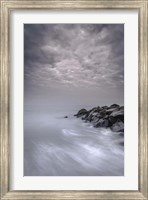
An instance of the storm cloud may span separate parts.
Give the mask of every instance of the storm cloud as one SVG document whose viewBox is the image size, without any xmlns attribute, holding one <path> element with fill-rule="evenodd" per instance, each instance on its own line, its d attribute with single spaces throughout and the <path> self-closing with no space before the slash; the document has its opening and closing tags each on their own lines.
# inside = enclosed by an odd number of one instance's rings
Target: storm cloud
<svg viewBox="0 0 148 200">
<path fill-rule="evenodd" d="M 105 103 L 119 103 L 123 104 L 124 98 L 124 24 L 24 24 L 24 77 L 25 97 L 33 98 L 32 96 L 37 93 L 40 95 L 46 96 L 43 91 L 50 94 L 56 98 L 61 95 L 61 98 L 67 94 L 70 94 L 71 98 L 68 100 L 70 101 L 79 97 L 81 100 L 82 90 L 84 95 L 88 99 L 86 103 L 92 101 L 93 98 L 100 98 L 105 99 Z"/>
</svg>

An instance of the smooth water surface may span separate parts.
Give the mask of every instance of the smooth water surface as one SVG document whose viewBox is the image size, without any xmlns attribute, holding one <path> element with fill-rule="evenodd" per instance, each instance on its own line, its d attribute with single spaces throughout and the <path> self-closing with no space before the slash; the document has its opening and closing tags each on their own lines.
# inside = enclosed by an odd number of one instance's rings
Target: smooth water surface
<svg viewBox="0 0 148 200">
<path fill-rule="evenodd" d="M 62 109 L 43 107 L 34 108 L 25 106 L 24 115 L 24 175 L 27 176 L 124 176 L 124 148 L 123 144 L 124 140 L 123 136 L 113 132 L 109 129 L 98 128 L 94 128 L 90 123 L 86 123 L 80 119 L 78 119 L 73 116 L 78 110 Z M 68 116 L 68 118 L 64 118 L 64 116 Z"/>
</svg>

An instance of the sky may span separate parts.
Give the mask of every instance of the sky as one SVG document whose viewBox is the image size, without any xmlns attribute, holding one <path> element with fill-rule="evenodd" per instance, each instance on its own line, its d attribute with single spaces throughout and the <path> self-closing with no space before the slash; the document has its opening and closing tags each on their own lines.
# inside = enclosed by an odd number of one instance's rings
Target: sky
<svg viewBox="0 0 148 200">
<path fill-rule="evenodd" d="M 115 103 L 122 105 L 124 104 L 124 24 L 24 24 L 24 95 L 25 105 L 59 105 L 63 106 L 67 105 L 71 106 L 82 105 L 86 105 L 98 106 L 109 105 Z"/>
</svg>

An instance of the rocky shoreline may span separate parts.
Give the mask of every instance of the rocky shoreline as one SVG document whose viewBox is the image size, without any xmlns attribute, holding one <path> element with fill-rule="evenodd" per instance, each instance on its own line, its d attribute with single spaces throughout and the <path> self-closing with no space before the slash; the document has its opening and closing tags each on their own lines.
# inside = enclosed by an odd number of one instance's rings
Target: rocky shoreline
<svg viewBox="0 0 148 200">
<path fill-rule="evenodd" d="M 124 132 L 124 106 L 121 106 L 117 104 L 113 104 L 110 106 L 106 106 L 100 107 L 100 106 L 92 108 L 91 110 L 87 110 L 84 108 L 78 111 L 78 113 L 74 115 L 75 117 L 80 118 L 86 122 L 93 124 L 93 126 L 97 128 L 99 127 L 110 128 L 112 131 L 121 133 L 122 135 Z"/>
</svg>

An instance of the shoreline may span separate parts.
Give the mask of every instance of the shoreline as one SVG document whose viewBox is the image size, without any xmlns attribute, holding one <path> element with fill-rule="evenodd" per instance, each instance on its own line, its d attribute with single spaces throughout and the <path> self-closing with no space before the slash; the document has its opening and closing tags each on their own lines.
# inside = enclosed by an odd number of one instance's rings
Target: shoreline
<svg viewBox="0 0 148 200">
<path fill-rule="evenodd" d="M 74 116 L 83 120 L 87 123 L 87 122 L 91 123 L 95 128 L 103 127 L 101 128 L 110 128 L 112 131 L 122 133 L 120 134 L 124 134 L 124 106 L 121 106 L 117 104 L 113 104 L 109 106 L 104 106 L 100 107 L 100 106 L 92 108 L 91 110 L 87 110 L 84 108 L 80 109 Z"/>
</svg>

